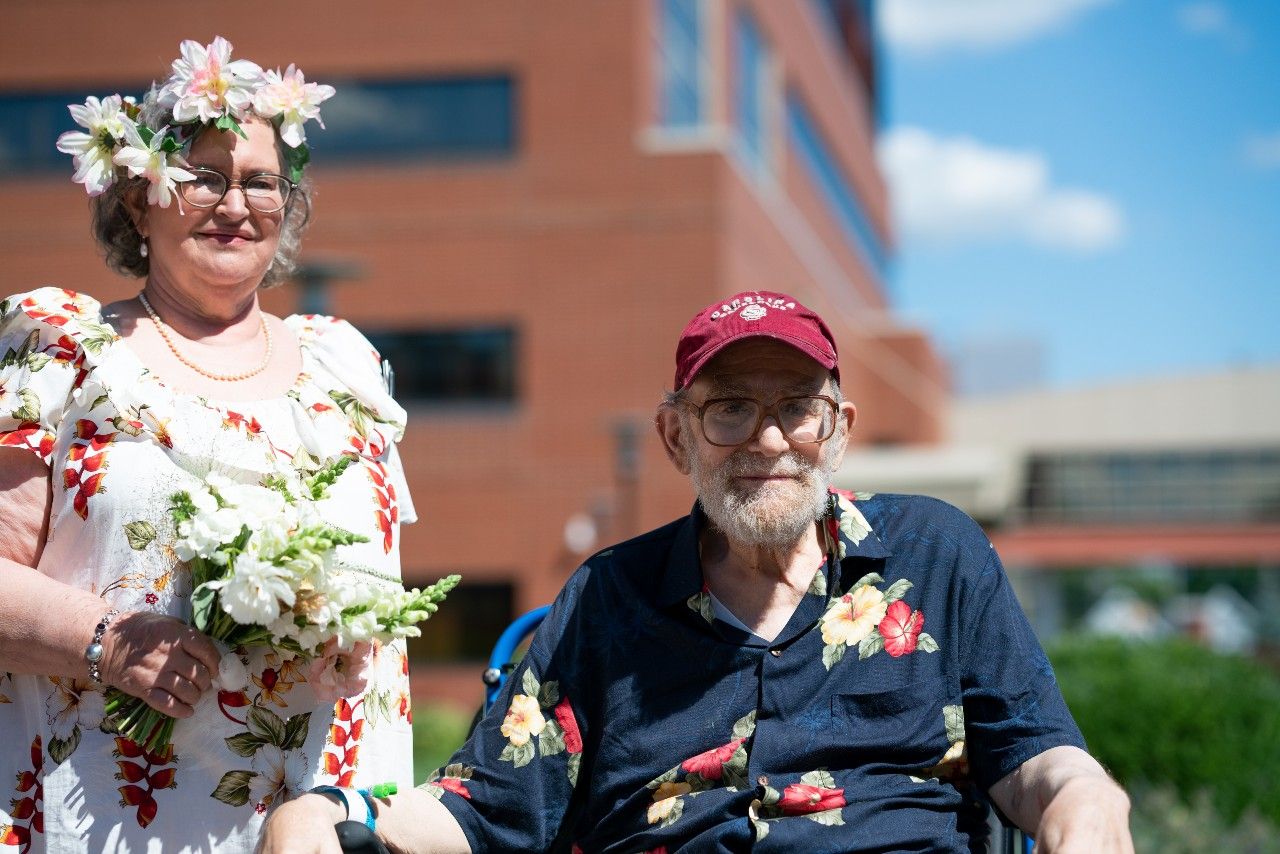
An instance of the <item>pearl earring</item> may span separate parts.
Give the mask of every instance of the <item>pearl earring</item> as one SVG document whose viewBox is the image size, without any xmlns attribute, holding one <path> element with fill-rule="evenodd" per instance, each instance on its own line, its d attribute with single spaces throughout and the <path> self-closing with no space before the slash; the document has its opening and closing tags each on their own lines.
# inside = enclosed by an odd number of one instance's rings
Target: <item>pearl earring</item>
<svg viewBox="0 0 1280 854">
<path fill-rule="evenodd" d="M 147 258 L 149 255 L 149 250 L 148 245 L 145 239 L 140 244 L 139 252 L 142 258 Z"/>
</svg>

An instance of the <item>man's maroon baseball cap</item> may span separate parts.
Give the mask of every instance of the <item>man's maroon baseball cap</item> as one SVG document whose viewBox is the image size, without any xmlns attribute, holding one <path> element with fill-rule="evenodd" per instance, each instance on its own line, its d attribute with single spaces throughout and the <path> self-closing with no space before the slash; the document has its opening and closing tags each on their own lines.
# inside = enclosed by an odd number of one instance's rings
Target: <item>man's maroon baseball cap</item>
<svg viewBox="0 0 1280 854">
<path fill-rule="evenodd" d="M 765 291 L 750 291 L 714 303 L 697 314 L 680 335 L 676 353 L 675 391 L 684 388 L 714 356 L 727 346 L 738 341 L 754 337 L 769 337 L 793 346 L 831 372 L 834 379 L 839 382 L 837 348 L 830 330 L 818 315 L 785 294 Z"/>
</svg>

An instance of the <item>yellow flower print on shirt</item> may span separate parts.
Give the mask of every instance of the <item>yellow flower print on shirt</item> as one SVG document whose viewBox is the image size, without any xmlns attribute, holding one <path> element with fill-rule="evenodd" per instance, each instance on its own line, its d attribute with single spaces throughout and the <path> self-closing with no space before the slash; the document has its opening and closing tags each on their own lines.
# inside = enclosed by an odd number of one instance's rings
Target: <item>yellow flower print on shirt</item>
<svg viewBox="0 0 1280 854">
<path fill-rule="evenodd" d="M 520 747 L 528 743 L 531 737 L 541 733 L 546 723 L 537 699 L 524 694 L 517 694 L 513 699 L 501 727 L 501 732 L 513 746 Z"/>
</svg>

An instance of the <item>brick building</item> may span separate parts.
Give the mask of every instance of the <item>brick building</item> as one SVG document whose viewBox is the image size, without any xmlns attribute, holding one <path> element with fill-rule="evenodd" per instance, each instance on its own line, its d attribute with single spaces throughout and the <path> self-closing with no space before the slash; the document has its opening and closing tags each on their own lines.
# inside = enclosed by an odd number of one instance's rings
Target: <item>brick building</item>
<svg viewBox="0 0 1280 854">
<path fill-rule="evenodd" d="M 392 359 L 411 423 L 402 451 L 421 522 L 404 531 L 405 577 L 417 582 L 458 570 L 466 578 L 417 649 L 433 666 L 418 696 L 476 696 L 475 666 L 443 663 L 476 657 L 510 615 L 550 599 L 584 552 L 686 513 L 691 491 L 666 460 L 651 427 L 653 407 L 670 384 L 675 337 L 691 313 L 716 298 L 753 287 L 789 291 L 830 320 L 841 347 L 846 390 L 863 413 L 854 441 L 878 445 L 930 442 L 939 436 L 944 396 L 943 368 L 926 336 L 893 318 L 885 272 L 892 250 L 885 188 L 873 157 L 877 107 L 868 3 L 857 0 L 366 0 L 362 5 L 232 0 L 163 14 L 142 0 L 64 0 L 9 7 L 0 41 L 0 184 L 9 203 L 0 211 L 5 293 L 51 283 L 88 292 L 105 301 L 134 293 L 137 285 L 106 272 L 89 238 L 87 206 L 53 140 L 71 125 L 64 106 L 92 94 L 139 92 L 165 74 L 182 38 L 228 37 L 239 56 L 270 66 L 295 62 L 313 79 L 339 87 L 323 111 L 328 130 L 311 132 L 316 215 L 305 245 L 305 286 L 290 285 L 265 297 L 270 311 L 323 310 L 352 320 Z"/>
</svg>

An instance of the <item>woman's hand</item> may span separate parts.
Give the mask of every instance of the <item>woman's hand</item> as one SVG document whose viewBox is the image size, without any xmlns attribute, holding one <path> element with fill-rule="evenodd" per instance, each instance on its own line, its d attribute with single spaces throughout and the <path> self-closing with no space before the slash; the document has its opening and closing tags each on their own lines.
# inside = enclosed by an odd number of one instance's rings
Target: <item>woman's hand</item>
<svg viewBox="0 0 1280 854">
<path fill-rule="evenodd" d="M 257 854 L 342 854 L 334 826 L 346 818 L 346 811 L 333 800 L 323 795 L 305 794 L 276 808 L 265 823 Z"/>
<path fill-rule="evenodd" d="M 221 654 L 209 638 L 176 618 L 149 612 L 132 612 L 117 617 L 108 627 L 103 639 L 104 655 L 100 670 L 105 683 L 143 700 L 148 706 L 174 718 L 191 717 L 201 694 L 209 688 L 213 677 L 217 674 Z"/>
</svg>

